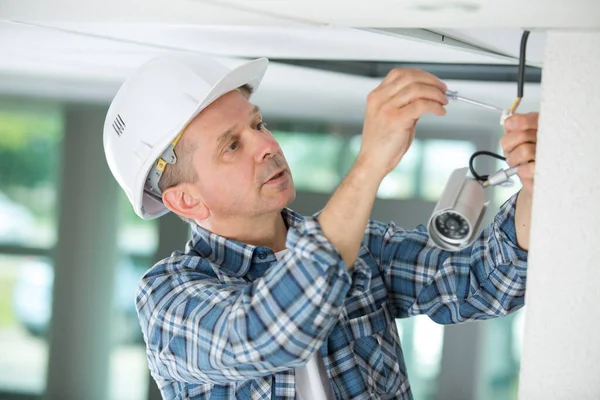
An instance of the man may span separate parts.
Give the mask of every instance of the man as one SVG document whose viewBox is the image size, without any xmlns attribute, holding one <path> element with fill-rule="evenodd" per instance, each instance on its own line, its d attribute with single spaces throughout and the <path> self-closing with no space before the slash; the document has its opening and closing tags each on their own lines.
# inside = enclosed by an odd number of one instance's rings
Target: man
<svg viewBox="0 0 600 400">
<path fill-rule="evenodd" d="M 446 324 L 505 315 L 523 306 L 534 163 L 519 168 L 523 189 L 500 209 L 494 220 L 473 245 L 459 252 L 451 253 L 432 247 L 424 227 L 411 230 L 368 220 L 381 180 L 399 164 L 412 143 L 418 119 L 424 114 L 445 115 L 445 83 L 424 71 L 395 69 L 369 94 L 360 152 L 355 164 L 317 217 L 302 217 L 285 207 L 295 198 L 293 181 L 281 149 L 264 124 L 259 108 L 248 102 L 266 70 L 266 59 L 255 60 L 231 71 L 209 57 L 179 55 L 162 58 L 146 64 L 124 83 L 109 109 L 104 132 L 104 144 L 109 166 L 141 218 L 151 219 L 171 210 L 192 224 L 193 236 L 183 252 L 179 251 L 152 267 L 142 279 L 136 301 L 152 374 L 165 399 L 408 399 L 412 397 L 394 319 L 425 314 L 438 323 Z M 537 114 L 511 117 L 506 123 L 507 132 L 501 143 L 510 166 L 535 158 Z"/>
</svg>

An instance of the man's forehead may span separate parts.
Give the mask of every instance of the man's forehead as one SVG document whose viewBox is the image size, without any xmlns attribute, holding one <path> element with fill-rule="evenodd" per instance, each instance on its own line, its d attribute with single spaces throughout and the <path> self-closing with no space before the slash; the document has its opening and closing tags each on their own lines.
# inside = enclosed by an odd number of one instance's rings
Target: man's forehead
<svg viewBox="0 0 600 400">
<path fill-rule="evenodd" d="M 260 110 L 236 91 L 225 95 L 218 99 L 203 110 L 189 123 L 188 129 L 196 130 L 198 128 L 202 129 L 211 128 L 221 130 L 221 125 L 230 125 L 233 118 L 237 116 L 241 113 L 246 114 L 246 112 L 252 114 Z"/>
<path fill-rule="evenodd" d="M 240 123 L 236 121 L 230 123 L 229 127 L 225 130 L 218 136 L 216 141 L 217 147 L 220 146 L 230 139 L 236 132 L 239 128 Z M 250 113 L 248 118 L 255 118 L 255 115 L 261 111 L 258 106 L 254 105 Z M 243 120 L 241 123 L 244 123 Z"/>
</svg>

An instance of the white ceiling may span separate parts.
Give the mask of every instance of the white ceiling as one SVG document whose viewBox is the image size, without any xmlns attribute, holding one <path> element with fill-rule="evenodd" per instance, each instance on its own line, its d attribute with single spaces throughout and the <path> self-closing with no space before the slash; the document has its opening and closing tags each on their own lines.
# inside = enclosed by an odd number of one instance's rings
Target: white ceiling
<svg viewBox="0 0 600 400">
<path fill-rule="evenodd" d="M 51 20 L 64 22 L 101 21 L 151 22 L 202 25 L 208 24 L 245 25 L 288 25 L 292 23 L 354 27 L 498 28 L 600 28 L 600 3 L 596 0 L 507 0 L 501 1 L 479 0 L 296 0 L 107 0 L 100 1 L 86 0 L 1 0 L 0 18 L 31 21 L 47 21 Z"/>
<path fill-rule="evenodd" d="M 367 31 L 347 28 L 296 26 L 288 27 L 264 26 L 178 26 L 162 24 L 120 23 L 31 23 L 0 21 L 0 46 L 3 56 L 0 60 L 0 71 L 18 71 L 32 73 L 60 73 L 61 67 L 67 76 L 88 75 L 95 78 L 119 76 L 137 66 L 148 58 L 167 50 L 186 50 L 227 57 L 257 57 L 332 60 L 360 60 L 441 63 L 466 63 L 479 64 L 516 63 L 516 58 L 506 57 L 480 51 L 475 52 L 406 36 L 389 36 Z M 520 31 L 510 31 L 495 35 L 493 31 L 479 31 L 466 33 L 478 37 L 488 37 L 492 49 L 514 57 L 518 54 Z M 544 33 L 533 33 L 529 41 L 528 59 L 531 64 L 541 64 L 543 57 Z M 494 39 L 503 40 L 500 44 L 494 43 Z M 459 32 L 450 32 L 457 37 Z"/>
<path fill-rule="evenodd" d="M 368 1 L 360 0 L 329 1 L 317 0 L 299 0 L 291 1 L 269 0 L 224 0 L 212 2 L 225 6 L 229 5 L 234 9 L 250 9 L 254 11 L 267 12 L 281 16 L 319 22 L 339 26 L 366 27 L 383 27 L 470 28 L 570 28 L 575 27 L 579 28 L 600 27 L 600 3 L 596 0 L 505 0 L 501 1 L 479 0 L 372 0 Z"/>
<path fill-rule="evenodd" d="M 543 0 L 494 2 L 481 0 L 450 1 L 444 0 L 347 0 L 343 1 L 287 0 L 107 0 L 102 2 L 87 0 L 0 0 L 0 93 L 108 102 L 128 74 L 145 61 L 168 50 L 185 50 L 212 54 L 232 63 L 240 63 L 239 57 L 263 57 L 278 58 L 486 64 L 515 63 L 518 53 L 521 27 L 534 28 L 528 44 L 528 64 L 542 65 L 545 28 L 600 27 L 600 3 L 596 0 Z M 270 114 L 361 123 L 366 96 L 381 80 L 272 64 L 255 99 Z M 464 95 L 505 107 L 512 103 L 516 89 L 513 83 L 448 82 Z M 412 37 L 374 33 L 372 28 L 402 28 L 423 27 L 486 51 L 473 51 L 444 43 Z M 462 105 L 453 105 L 445 122 L 458 121 L 480 124 L 498 123 L 495 113 Z M 539 85 L 528 85 L 522 110 L 537 108 Z M 352 27 L 370 28 L 361 31 Z"/>
</svg>

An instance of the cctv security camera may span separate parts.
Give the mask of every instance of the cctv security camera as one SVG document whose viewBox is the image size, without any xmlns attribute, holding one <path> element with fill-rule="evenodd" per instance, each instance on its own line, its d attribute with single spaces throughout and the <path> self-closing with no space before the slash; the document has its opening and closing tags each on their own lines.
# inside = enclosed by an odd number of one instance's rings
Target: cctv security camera
<svg viewBox="0 0 600 400">
<path fill-rule="evenodd" d="M 473 243 L 478 235 L 483 217 L 488 206 L 483 186 L 476 180 L 467 177 L 468 168 L 464 167 L 453 171 L 439 200 L 428 222 L 428 231 L 431 241 L 439 248 L 450 251 L 458 251 Z"/>
</svg>

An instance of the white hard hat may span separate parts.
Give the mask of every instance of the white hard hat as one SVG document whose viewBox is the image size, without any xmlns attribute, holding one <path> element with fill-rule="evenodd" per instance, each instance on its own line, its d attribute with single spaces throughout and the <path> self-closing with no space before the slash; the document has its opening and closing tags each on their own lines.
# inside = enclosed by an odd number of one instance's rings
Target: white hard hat
<svg viewBox="0 0 600 400">
<path fill-rule="evenodd" d="M 113 175 L 127 195 L 137 215 L 144 219 L 158 218 L 170 211 L 162 204 L 160 192 L 153 191 L 165 165 L 177 161 L 173 149 L 182 131 L 202 110 L 221 96 L 244 85 L 250 85 L 254 91 L 258 87 L 267 68 L 268 60 L 264 58 L 251 61 L 231 70 L 213 58 L 192 53 L 182 54 L 178 53 L 154 59 L 142 66 L 124 82 L 110 105 L 104 125 L 103 142 L 108 165 Z"/>
</svg>

